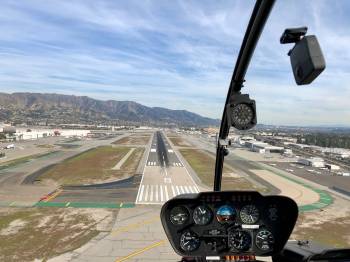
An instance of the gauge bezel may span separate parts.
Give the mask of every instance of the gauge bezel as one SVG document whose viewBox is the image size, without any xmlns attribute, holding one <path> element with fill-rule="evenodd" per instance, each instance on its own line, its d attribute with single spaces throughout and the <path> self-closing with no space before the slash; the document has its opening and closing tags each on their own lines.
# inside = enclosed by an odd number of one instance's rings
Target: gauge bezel
<svg viewBox="0 0 350 262">
<path fill-rule="evenodd" d="M 198 235 L 192 231 L 188 230 L 187 230 L 183 232 L 182 231 L 179 241 L 179 245 L 182 250 L 186 252 L 192 252 L 196 250 L 200 247 L 201 243 L 200 239 Z M 196 247 L 194 249 L 190 249 L 190 250 L 184 248 L 182 244 L 183 238 L 185 234 L 190 234 L 194 237 L 196 237 L 197 241 L 198 242 Z"/>
<path fill-rule="evenodd" d="M 240 209 L 239 214 L 240 219 L 243 224 L 248 224 L 250 225 L 255 224 L 259 221 L 260 217 L 260 212 L 258 208 L 253 204 L 249 204 L 245 205 Z M 254 221 L 250 222 L 249 220 L 249 222 L 245 221 L 244 220 L 242 217 L 242 213 L 244 212 L 243 210 L 248 207 L 250 206 L 254 207 L 257 211 L 258 216 L 257 217 Z"/>
<path fill-rule="evenodd" d="M 169 213 L 169 219 L 171 223 L 175 226 L 182 226 L 187 223 L 190 219 L 190 213 L 187 207 L 182 205 L 178 206 L 176 206 L 171 209 Z M 172 216 L 173 218 L 172 214 L 173 210 L 177 208 L 183 208 L 187 214 L 187 219 L 182 223 L 176 223 L 174 220 L 173 222 Z"/>
<path fill-rule="evenodd" d="M 196 207 L 195 207 L 193 211 L 192 218 L 195 224 L 199 226 L 202 226 L 207 225 L 212 221 L 213 217 L 213 211 L 208 207 L 210 206 L 204 205 L 200 205 Z M 206 209 L 208 211 L 209 217 L 207 221 L 205 222 L 207 223 L 200 223 L 196 221 L 195 216 L 197 210 L 198 212 L 198 208 L 201 208 L 199 207 Z"/>
<path fill-rule="evenodd" d="M 256 232 L 255 238 L 254 241 L 255 239 L 255 244 L 258 249 L 264 252 L 269 252 L 273 251 L 275 243 L 275 237 L 271 231 L 267 229 L 260 229 L 260 230 Z M 262 249 L 260 245 L 258 245 L 258 241 L 257 239 L 258 235 L 262 232 L 264 232 L 264 231 L 268 232 L 273 238 L 273 242 L 271 243 L 269 243 L 270 248 L 268 249 Z"/>
<path fill-rule="evenodd" d="M 231 250 L 233 249 L 238 251 L 241 252 L 246 252 L 252 249 L 253 245 L 253 239 L 252 232 L 245 230 L 240 229 L 236 230 L 231 230 L 228 234 L 228 245 Z M 231 238 L 234 234 L 238 234 L 236 233 L 243 233 L 244 235 L 249 237 L 249 245 L 246 246 L 246 248 L 238 248 L 233 245 L 229 244 L 231 243 Z"/>
</svg>

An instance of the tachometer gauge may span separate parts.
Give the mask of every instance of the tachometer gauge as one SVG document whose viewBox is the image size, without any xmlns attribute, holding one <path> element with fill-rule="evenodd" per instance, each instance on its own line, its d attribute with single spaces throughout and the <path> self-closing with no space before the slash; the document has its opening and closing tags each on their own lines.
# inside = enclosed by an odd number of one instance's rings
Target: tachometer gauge
<svg viewBox="0 0 350 262">
<path fill-rule="evenodd" d="M 212 214 L 211 210 L 207 207 L 203 205 L 196 207 L 193 212 L 193 218 L 194 222 L 198 225 L 204 225 L 208 224 L 211 220 L 212 218 Z"/>
<path fill-rule="evenodd" d="M 236 210 L 232 207 L 228 205 L 223 205 L 218 209 L 216 213 L 216 217 L 218 221 L 219 222 L 223 224 L 226 223 L 231 223 L 235 221 L 236 217 Z"/>
<path fill-rule="evenodd" d="M 246 224 L 252 224 L 256 223 L 259 219 L 259 211 L 255 205 L 247 205 L 243 207 L 240 212 L 240 217 L 243 223 Z"/>
<path fill-rule="evenodd" d="M 250 249 L 252 240 L 250 233 L 246 231 L 240 230 L 234 230 L 229 233 L 228 242 L 229 247 L 239 251 L 246 251 Z"/>
<path fill-rule="evenodd" d="M 260 250 L 265 251 L 269 251 L 273 250 L 274 238 L 273 234 L 269 231 L 264 229 L 258 232 L 255 239 L 256 243 L 256 245 Z"/>
<path fill-rule="evenodd" d="M 189 213 L 187 209 L 185 207 L 181 206 L 176 206 L 178 207 L 174 207 L 170 212 L 170 221 L 175 225 L 182 225 L 188 221 L 189 217 Z"/>
<path fill-rule="evenodd" d="M 199 248 L 200 244 L 200 240 L 198 236 L 194 232 L 188 231 L 187 231 L 183 233 L 180 238 L 180 246 L 184 251 L 188 251 L 191 252 Z"/>
</svg>

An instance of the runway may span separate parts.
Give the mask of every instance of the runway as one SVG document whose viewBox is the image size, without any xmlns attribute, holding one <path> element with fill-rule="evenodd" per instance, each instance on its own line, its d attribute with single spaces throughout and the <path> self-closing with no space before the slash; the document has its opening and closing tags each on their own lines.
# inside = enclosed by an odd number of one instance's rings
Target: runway
<svg viewBox="0 0 350 262">
<path fill-rule="evenodd" d="M 168 166 L 179 167 L 183 167 L 183 165 L 172 148 L 171 147 L 167 139 L 163 133 L 159 131 L 157 131 L 153 136 L 153 137 L 149 154 L 147 162 L 147 166 L 160 166 L 165 167 L 163 166 L 170 167 Z"/>
<path fill-rule="evenodd" d="M 157 131 L 154 135 L 147 160 L 147 164 L 145 167 L 136 200 L 136 204 L 148 204 L 161 205 L 168 200 L 178 195 L 189 193 L 198 193 L 200 190 L 169 143 L 169 142 L 163 132 Z"/>
</svg>

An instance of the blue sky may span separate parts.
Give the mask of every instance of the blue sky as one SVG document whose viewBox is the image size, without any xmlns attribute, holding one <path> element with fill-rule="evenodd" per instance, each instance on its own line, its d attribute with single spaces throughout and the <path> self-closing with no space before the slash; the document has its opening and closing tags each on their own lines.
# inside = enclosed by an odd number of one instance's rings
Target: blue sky
<svg viewBox="0 0 350 262">
<path fill-rule="evenodd" d="M 224 102 L 235 61 L 254 2 L 245 0 L 241 1 L 96 1 L 92 0 L 56 1 L 9 1 L 1 0 L 0 20 L 0 92 L 39 92 L 84 95 L 103 100 L 131 100 L 150 106 L 159 106 L 175 109 L 185 109 L 210 117 L 221 118 Z M 275 124 L 328 125 L 350 125 L 350 62 L 350 17 L 350 2 L 346 0 L 279 0 L 276 4 L 259 43 L 247 76 L 244 91 L 257 101 L 259 123 Z M 287 53 L 291 46 L 279 45 L 279 37 L 285 28 L 307 25 L 310 33 L 318 36 L 327 64 L 326 70 L 311 86 L 295 86 Z"/>
</svg>

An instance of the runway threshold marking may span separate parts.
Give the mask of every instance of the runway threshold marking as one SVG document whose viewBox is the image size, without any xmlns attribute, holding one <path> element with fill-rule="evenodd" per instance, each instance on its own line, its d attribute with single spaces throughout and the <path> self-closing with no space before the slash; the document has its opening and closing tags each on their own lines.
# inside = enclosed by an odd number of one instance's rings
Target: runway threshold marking
<svg viewBox="0 0 350 262">
<path fill-rule="evenodd" d="M 131 258 L 141 254 L 149 250 L 162 245 L 165 243 L 165 240 L 160 240 L 162 241 L 159 241 L 146 247 L 136 251 L 120 259 L 118 259 L 114 262 L 120 262 L 125 261 Z"/>
<path fill-rule="evenodd" d="M 157 214 L 157 216 L 152 217 L 149 219 L 134 223 L 127 225 L 115 230 L 111 231 L 111 233 L 110 235 L 114 237 L 122 233 L 127 232 L 131 229 L 136 229 L 142 226 L 154 223 L 155 222 L 160 220 L 160 218 Z"/>
</svg>

